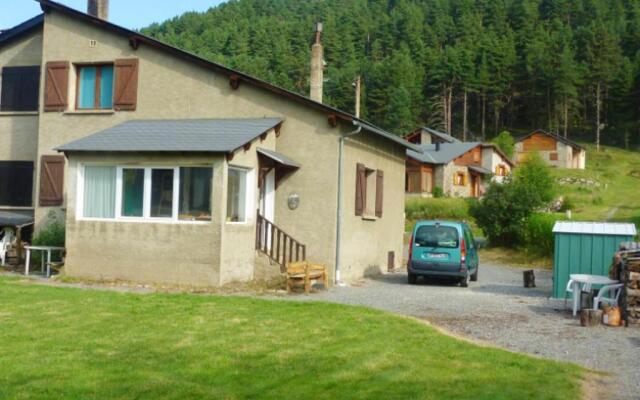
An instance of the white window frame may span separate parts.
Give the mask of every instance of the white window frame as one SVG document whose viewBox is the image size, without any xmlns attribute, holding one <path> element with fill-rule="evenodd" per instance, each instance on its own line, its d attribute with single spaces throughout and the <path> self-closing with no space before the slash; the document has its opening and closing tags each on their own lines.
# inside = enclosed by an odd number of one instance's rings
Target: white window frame
<svg viewBox="0 0 640 400">
<path fill-rule="evenodd" d="M 138 223 L 193 224 L 209 224 L 213 221 L 192 221 L 179 219 L 179 214 L 180 166 L 154 165 L 144 166 L 134 165 L 130 166 L 126 165 L 118 165 L 102 163 L 82 163 L 78 165 L 77 183 L 76 204 L 76 220 L 83 221 L 133 222 Z M 84 172 L 86 166 L 110 166 L 116 168 L 115 212 L 115 218 L 106 218 L 84 217 Z M 173 170 L 172 217 L 153 217 L 150 215 L 151 207 L 151 196 L 152 170 Z M 143 207 L 143 217 L 138 217 L 122 216 L 123 172 L 124 169 L 144 169 Z M 182 168 L 213 168 L 213 165 L 189 165 Z M 211 182 L 211 191 L 213 191 L 213 182 Z"/>
<path fill-rule="evenodd" d="M 239 171 L 246 174 L 245 177 L 245 219 L 242 221 L 227 221 L 228 213 L 227 207 L 228 201 L 225 204 L 225 212 L 224 217 L 227 225 L 241 225 L 250 224 L 253 220 L 253 216 L 255 212 L 254 207 L 255 188 L 257 184 L 255 180 L 255 170 L 250 168 L 239 166 L 229 165 L 227 170 L 232 170 Z M 228 174 L 227 172 L 226 195 L 228 196 L 229 185 L 228 180 Z"/>
</svg>

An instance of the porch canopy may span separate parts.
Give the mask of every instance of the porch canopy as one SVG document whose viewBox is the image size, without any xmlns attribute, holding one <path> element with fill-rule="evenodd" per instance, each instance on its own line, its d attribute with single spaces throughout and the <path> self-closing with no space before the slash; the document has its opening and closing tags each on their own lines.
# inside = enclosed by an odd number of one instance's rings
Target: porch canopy
<svg viewBox="0 0 640 400">
<path fill-rule="evenodd" d="M 287 168 L 296 169 L 300 168 L 300 164 L 288 157 L 280 153 L 270 150 L 262 148 L 258 148 L 257 151 L 258 153 L 274 163 Z"/>
<path fill-rule="evenodd" d="M 0 211 L 0 227 L 21 227 L 33 224 L 34 222 L 34 217 L 29 215 L 22 214 L 8 211 Z"/>
<path fill-rule="evenodd" d="M 485 168 L 478 166 L 470 165 L 472 166 L 468 166 L 468 169 L 473 172 L 484 175 L 488 175 L 493 173 L 489 170 Z"/>
<path fill-rule="evenodd" d="M 60 152 L 217 152 L 228 153 L 240 148 L 265 133 L 281 124 L 285 119 L 278 117 L 265 118 L 207 119 L 153 120 L 131 120 L 60 146 L 56 150 Z"/>
</svg>

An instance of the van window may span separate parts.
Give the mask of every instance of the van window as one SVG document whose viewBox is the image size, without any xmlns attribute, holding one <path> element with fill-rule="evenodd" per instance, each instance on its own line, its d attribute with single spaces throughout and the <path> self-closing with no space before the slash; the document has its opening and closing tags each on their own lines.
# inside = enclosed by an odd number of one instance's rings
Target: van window
<svg viewBox="0 0 640 400">
<path fill-rule="evenodd" d="M 467 248 L 472 249 L 475 247 L 475 246 L 472 233 L 469 229 L 465 228 L 464 231 L 465 236 L 465 240 Z"/>
<path fill-rule="evenodd" d="M 425 247 L 454 248 L 458 247 L 459 238 L 457 229 L 453 227 L 429 225 L 430 226 L 422 226 L 418 228 L 415 237 L 415 242 L 418 246 Z"/>
</svg>

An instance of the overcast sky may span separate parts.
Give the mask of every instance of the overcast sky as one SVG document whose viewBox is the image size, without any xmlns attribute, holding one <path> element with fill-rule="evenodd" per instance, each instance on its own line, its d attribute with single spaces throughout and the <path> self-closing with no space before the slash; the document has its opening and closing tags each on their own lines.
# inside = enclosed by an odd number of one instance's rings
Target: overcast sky
<svg viewBox="0 0 640 400">
<path fill-rule="evenodd" d="M 154 22 L 161 22 L 188 11 L 204 11 L 223 2 L 223 0 L 109 0 L 110 6 L 109 20 L 114 23 L 132 29 L 136 29 L 144 27 Z M 41 13 L 40 4 L 33 0 L 0 0 L 0 29 L 7 29 Z M 57 0 L 61 3 L 86 13 L 87 0 Z"/>
</svg>

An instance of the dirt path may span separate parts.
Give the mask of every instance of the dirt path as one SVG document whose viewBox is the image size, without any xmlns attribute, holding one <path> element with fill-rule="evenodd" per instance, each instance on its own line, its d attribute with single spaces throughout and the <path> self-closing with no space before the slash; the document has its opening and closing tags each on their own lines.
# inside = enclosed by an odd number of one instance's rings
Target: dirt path
<svg viewBox="0 0 640 400">
<path fill-rule="evenodd" d="M 607 212 L 605 219 L 607 221 L 611 221 L 617 212 L 619 208 L 619 206 L 615 206 Z"/>
</svg>

